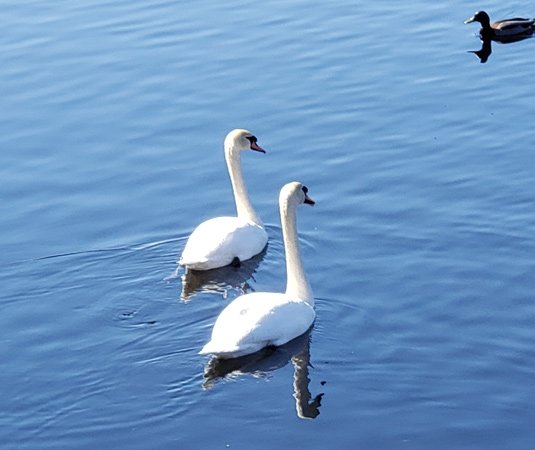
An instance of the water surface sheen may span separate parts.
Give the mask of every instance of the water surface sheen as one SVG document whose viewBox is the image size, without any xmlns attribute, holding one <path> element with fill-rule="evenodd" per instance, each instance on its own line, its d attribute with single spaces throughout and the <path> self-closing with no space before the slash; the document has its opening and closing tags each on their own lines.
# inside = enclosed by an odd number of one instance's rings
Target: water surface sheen
<svg viewBox="0 0 535 450">
<path fill-rule="evenodd" d="M 314 4 L 300 0 L 157 2 L 63 1 L 7 2 L 3 7 L 0 119 L 0 259 L 1 355 L 0 440 L 5 448 L 225 449 L 323 448 L 409 448 L 413 449 L 528 448 L 534 442 L 535 290 L 535 176 L 531 165 L 534 149 L 533 38 L 507 45 L 495 44 L 485 64 L 469 51 L 481 49 L 476 26 L 461 23 L 482 5 L 457 1 L 436 5 L 420 0 L 404 6 L 382 1 Z M 291 179 L 305 182 L 317 206 L 299 208 L 299 229 L 305 265 L 316 296 L 317 321 L 310 335 L 260 361 L 250 361 L 223 379 L 206 380 L 203 372 L 220 373 L 198 354 L 220 309 L 243 291 L 283 290 L 285 277 L 277 202 L 279 188 Z M 271 241 L 265 253 L 239 271 L 233 270 L 184 283 L 174 264 L 192 228 L 203 219 L 235 211 L 221 147 L 225 134 L 234 127 L 251 128 L 268 154 L 244 154 L 243 167 L 252 200 L 267 226 Z M 535 14 L 519 1 L 489 11 L 491 18 Z"/>
</svg>

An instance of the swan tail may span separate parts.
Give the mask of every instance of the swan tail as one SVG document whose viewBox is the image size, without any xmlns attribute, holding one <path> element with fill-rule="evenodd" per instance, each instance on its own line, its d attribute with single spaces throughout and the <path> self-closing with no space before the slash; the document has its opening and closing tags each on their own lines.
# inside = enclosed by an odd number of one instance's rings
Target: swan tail
<svg viewBox="0 0 535 450">
<path fill-rule="evenodd" d="M 228 354 L 230 354 L 239 350 L 239 346 L 227 347 L 223 348 L 212 341 L 209 341 L 199 352 L 200 355 L 204 355 L 213 354 L 217 356 Z"/>
<path fill-rule="evenodd" d="M 258 350 L 263 346 L 245 346 L 231 345 L 223 347 L 212 341 L 210 341 L 199 351 L 199 355 L 206 355 L 211 354 L 219 358 L 233 358 L 245 355 L 253 352 Z"/>
<path fill-rule="evenodd" d="M 179 265 L 190 269 L 197 270 L 208 270 L 215 267 L 221 267 L 216 263 L 211 262 L 206 258 L 199 260 L 200 259 L 195 260 L 191 258 L 186 257 L 182 255 L 178 262 Z"/>
</svg>

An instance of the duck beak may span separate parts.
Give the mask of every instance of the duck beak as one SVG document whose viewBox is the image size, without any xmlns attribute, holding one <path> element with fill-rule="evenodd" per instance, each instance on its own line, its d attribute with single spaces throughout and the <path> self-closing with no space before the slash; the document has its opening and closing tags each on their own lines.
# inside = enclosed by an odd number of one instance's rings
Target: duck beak
<svg viewBox="0 0 535 450">
<path fill-rule="evenodd" d="M 260 152 L 265 154 L 267 152 L 256 143 L 257 142 L 253 142 L 255 141 L 251 142 L 250 149 L 256 151 Z"/>
<path fill-rule="evenodd" d="M 475 21 L 474 16 L 464 21 L 465 24 L 467 24 L 471 23 Z"/>
<path fill-rule="evenodd" d="M 315 202 L 312 198 L 307 195 L 309 194 L 305 194 L 305 198 L 304 203 L 307 204 L 311 205 L 312 207 L 315 203 Z"/>
</svg>

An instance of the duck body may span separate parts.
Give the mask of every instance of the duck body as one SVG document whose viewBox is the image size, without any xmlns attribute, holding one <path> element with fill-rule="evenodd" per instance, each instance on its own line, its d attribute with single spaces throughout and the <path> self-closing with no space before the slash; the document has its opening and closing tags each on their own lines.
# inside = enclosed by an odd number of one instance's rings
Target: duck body
<svg viewBox="0 0 535 450">
<path fill-rule="evenodd" d="M 188 239 L 180 260 L 180 264 L 194 270 L 208 270 L 233 264 L 237 257 L 239 261 L 246 261 L 262 251 L 267 244 L 268 236 L 266 231 L 261 225 L 243 218 L 230 216 L 209 219 L 196 227 Z"/>
<path fill-rule="evenodd" d="M 301 261 L 296 226 L 296 207 L 302 203 L 314 204 L 313 200 L 307 195 L 308 189 L 300 183 L 294 182 L 286 185 L 282 188 L 279 200 L 286 262 L 287 284 L 285 293 L 256 292 L 239 296 L 224 308 L 217 318 L 212 331 L 211 340 L 201 349 L 200 354 L 212 354 L 221 359 L 233 358 L 257 352 L 267 346 L 280 346 L 305 333 L 312 325 L 315 319 L 314 298 Z"/>
<path fill-rule="evenodd" d="M 315 312 L 313 307 L 306 302 L 283 293 L 271 293 L 260 292 L 246 294 L 238 297 L 225 308 L 218 317 L 213 327 L 211 339 L 201 350 L 199 354 L 213 354 L 221 358 L 233 358 L 253 353 L 269 346 L 280 346 L 305 333 L 311 326 L 315 319 Z"/>
<path fill-rule="evenodd" d="M 470 18 L 465 21 L 465 23 L 479 22 L 481 24 L 480 35 L 481 39 L 489 39 L 512 38 L 522 36 L 528 36 L 533 34 L 534 32 L 535 19 L 517 17 L 498 21 L 491 23 L 489 16 L 485 11 L 479 11 Z"/>
<path fill-rule="evenodd" d="M 264 153 L 266 152 L 257 143 L 257 139 L 250 131 L 242 129 L 235 129 L 227 134 L 224 144 L 225 157 L 235 200 L 237 215 L 233 217 L 218 217 L 207 220 L 196 227 L 190 236 L 179 260 L 179 264 L 193 270 L 208 270 L 226 266 L 232 263 L 239 263 L 251 258 L 262 251 L 267 244 L 268 236 L 261 220 L 251 205 L 245 185 L 241 168 L 241 152 L 248 150 Z"/>
</svg>

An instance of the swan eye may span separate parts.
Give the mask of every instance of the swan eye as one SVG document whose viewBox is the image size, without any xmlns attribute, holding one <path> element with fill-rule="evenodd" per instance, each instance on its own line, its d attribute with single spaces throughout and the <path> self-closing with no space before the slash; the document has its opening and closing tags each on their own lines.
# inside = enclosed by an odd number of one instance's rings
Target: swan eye
<svg viewBox="0 0 535 450">
<path fill-rule="evenodd" d="M 257 138 L 254 136 L 247 136 L 246 139 L 248 139 L 251 143 L 252 144 L 257 143 Z"/>
<path fill-rule="evenodd" d="M 305 194 L 309 193 L 308 192 L 308 188 L 305 186 L 303 186 L 302 189 Z"/>
</svg>

